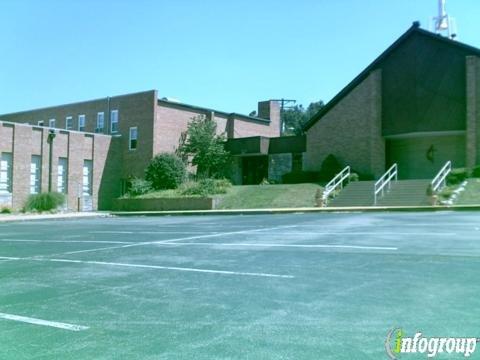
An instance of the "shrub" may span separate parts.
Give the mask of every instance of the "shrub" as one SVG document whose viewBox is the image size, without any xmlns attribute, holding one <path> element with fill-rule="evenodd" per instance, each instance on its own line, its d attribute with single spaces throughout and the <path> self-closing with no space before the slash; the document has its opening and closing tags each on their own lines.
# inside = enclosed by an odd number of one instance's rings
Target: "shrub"
<svg viewBox="0 0 480 360">
<path fill-rule="evenodd" d="M 328 181 L 330 180 L 344 168 L 342 166 L 334 155 L 331 154 L 326 157 L 322 163 L 320 171 L 320 180 L 324 181 Z"/>
<path fill-rule="evenodd" d="M 34 194 L 29 196 L 23 210 L 30 211 L 40 211 L 38 212 L 54 210 L 56 209 L 65 203 L 65 198 L 64 194 L 56 192 L 51 192 L 47 193 Z"/>
<path fill-rule="evenodd" d="M 133 178 L 130 182 L 130 187 L 128 191 L 129 195 L 136 196 L 145 194 L 152 191 L 152 183 L 149 181 L 143 179 L 137 178 Z"/>
<path fill-rule="evenodd" d="M 297 171 L 293 172 L 287 173 L 282 176 L 282 183 L 286 184 L 309 183 L 315 183 L 319 181 L 319 174 L 318 172 L 306 171 Z"/>
<path fill-rule="evenodd" d="M 12 212 L 11 208 L 7 207 L 3 207 L 2 209 L 1 207 L 0 213 L 3 214 L 8 214 L 12 213 Z"/>
<path fill-rule="evenodd" d="M 154 157 L 151 161 L 146 170 L 146 174 L 145 179 L 150 182 L 152 187 L 157 190 L 168 189 L 175 189 L 185 180 L 186 174 L 186 167 L 183 161 L 176 155 L 167 153 L 163 153 Z"/>
<path fill-rule="evenodd" d="M 358 174 L 354 172 L 352 172 L 349 177 L 349 182 L 354 182 L 359 181 L 360 178 Z"/>
<path fill-rule="evenodd" d="M 456 185 L 461 183 L 466 180 L 469 176 L 469 174 L 468 169 L 464 168 L 454 168 L 456 169 L 452 169 L 450 173 L 447 177 L 447 184 L 450 185 Z"/>
<path fill-rule="evenodd" d="M 185 183 L 182 188 L 181 193 L 183 195 L 190 195 L 205 196 L 219 194 L 225 194 L 231 186 L 231 184 L 228 180 L 224 179 L 203 179 L 197 182 L 193 182 Z"/>
<path fill-rule="evenodd" d="M 474 167 L 471 172 L 471 177 L 478 178 L 480 178 L 480 165 L 478 165 Z"/>
</svg>

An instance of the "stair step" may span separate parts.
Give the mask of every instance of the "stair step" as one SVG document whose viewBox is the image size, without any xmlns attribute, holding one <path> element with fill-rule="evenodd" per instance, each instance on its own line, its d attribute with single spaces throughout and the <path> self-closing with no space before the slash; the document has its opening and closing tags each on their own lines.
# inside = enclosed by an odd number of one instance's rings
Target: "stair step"
<svg viewBox="0 0 480 360">
<path fill-rule="evenodd" d="M 400 180 L 392 183 L 390 189 L 385 189 L 383 197 L 379 194 L 377 198 L 377 206 L 410 206 L 427 205 L 431 202 L 426 194 L 430 180 L 423 180 Z M 373 194 L 375 181 L 359 181 L 351 183 L 344 187 L 336 197 L 330 200 L 328 206 L 332 207 L 357 206 L 373 206 L 374 200 Z"/>
</svg>

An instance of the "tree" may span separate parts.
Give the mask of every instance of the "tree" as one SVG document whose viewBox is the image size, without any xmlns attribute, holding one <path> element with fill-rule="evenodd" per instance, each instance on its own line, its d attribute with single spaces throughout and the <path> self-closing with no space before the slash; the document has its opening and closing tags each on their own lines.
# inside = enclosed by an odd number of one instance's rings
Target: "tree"
<svg viewBox="0 0 480 360">
<path fill-rule="evenodd" d="M 310 103 L 306 109 L 301 105 L 297 105 L 289 109 L 285 109 L 281 115 L 282 117 L 282 121 L 285 125 L 285 130 L 284 135 L 299 135 L 303 134 L 303 127 L 318 111 L 322 109 L 324 105 L 323 101 L 319 101 Z"/>
<path fill-rule="evenodd" d="M 180 141 L 179 152 L 183 158 L 191 159 L 191 164 L 197 167 L 196 173 L 198 178 L 221 177 L 225 174 L 225 170 L 229 161 L 229 153 L 224 147 L 226 139 L 223 135 L 216 135 L 217 124 L 212 120 L 199 116 L 193 118 L 189 124 L 186 132 L 186 136 L 181 137 Z"/>
<path fill-rule="evenodd" d="M 168 153 L 162 153 L 155 156 L 150 162 L 145 172 L 145 179 L 150 182 L 152 187 L 157 190 L 166 189 L 175 189 L 181 184 L 182 184 L 186 177 L 186 168 L 185 164 L 177 155 Z"/>
</svg>

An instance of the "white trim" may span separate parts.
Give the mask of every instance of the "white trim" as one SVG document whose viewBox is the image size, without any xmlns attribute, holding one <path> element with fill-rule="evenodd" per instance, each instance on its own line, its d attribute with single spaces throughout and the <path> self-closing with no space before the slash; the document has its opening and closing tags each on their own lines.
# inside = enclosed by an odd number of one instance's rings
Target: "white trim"
<svg viewBox="0 0 480 360">
<path fill-rule="evenodd" d="M 129 144 L 129 150 L 132 151 L 136 150 L 138 147 L 138 127 L 136 126 L 129 128 L 129 141 L 128 146 Z M 136 145 L 135 148 L 132 148 L 132 140 L 134 140 L 136 141 Z M 135 130 L 135 138 L 132 137 L 132 130 Z"/>
<path fill-rule="evenodd" d="M 96 123 L 95 133 L 99 133 L 99 132 L 103 133 L 105 130 L 105 112 L 97 112 Z M 100 114 L 102 116 L 101 127 L 99 125 L 99 118 Z"/>
<path fill-rule="evenodd" d="M 73 117 L 71 116 L 66 116 L 65 121 L 65 129 L 68 130 L 72 130 L 73 128 Z M 69 127 L 69 123 L 70 121 L 70 125 Z"/>
<path fill-rule="evenodd" d="M 86 116 L 85 114 L 81 114 L 79 115 L 78 116 L 78 131 L 82 131 L 82 133 L 85 129 L 86 123 Z M 81 129 L 82 128 L 84 129 Z"/>
<path fill-rule="evenodd" d="M 48 124 L 49 122 L 49 127 L 51 128 L 55 128 L 56 124 L 56 120 L 55 118 L 51 118 L 50 120 L 49 118 Z M 53 126 L 52 124 L 53 122 Z"/>
<path fill-rule="evenodd" d="M 45 123 L 44 120 L 40 120 L 37 122 L 37 126 L 42 126 L 43 127 Z"/>
<path fill-rule="evenodd" d="M 110 111 L 110 133 L 118 133 L 119 131 L 118 127 L 119 121 L 119 111 L 116 109 Z M 116 124 L 116 128 L 115 132 L 113 129 L 113 125 Z M 115 121 L 113 121 L 113 114 L 116 114 L 115 119 Z"/>
</svg>

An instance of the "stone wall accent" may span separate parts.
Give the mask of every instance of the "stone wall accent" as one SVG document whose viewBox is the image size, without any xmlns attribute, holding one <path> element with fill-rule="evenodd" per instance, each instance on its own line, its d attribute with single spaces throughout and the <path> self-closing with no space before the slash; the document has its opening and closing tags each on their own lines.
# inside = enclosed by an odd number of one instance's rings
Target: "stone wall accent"
<svg viewBox="0 0 480 360">
<path fill-rule="evenodd" d="M 466 167 L 472 167 L 476 165 L 480 162 L 480 58 L 476 56 L 466 56 L 466 100 L 467 105 L 466 134 Z"/>
<path fill-rule="evenodd" d="M 305 170 L 318 171 L 324 159 L 330 154 L 334 154 L 342 164 L 349 165 L 355 170 L 365 174 L 371 174 L 379 177 L 385 170 L 385 142 L 382 136 L 381 129 L 381 70 L 376 70 L 346 96 L 334 107 L 311 127 L 307 132 L 307 150 L 305 156 Z"/>
<path fill-rule="evenodd" d="M 233 185 L 241 185 L 242 183 L 242 157 L 240 156 L 233 156 L 231 160 L 231 168 L 230 179 Z"/>
<path fill-rule="evenodd" d="M 283 175 L 292 171 L 292 153 L 284 153 L 282 154 L 273 154 L 269 155 L 268 164 L 268 181 L 282 182 L 282 177 Z"/>
</svg>

